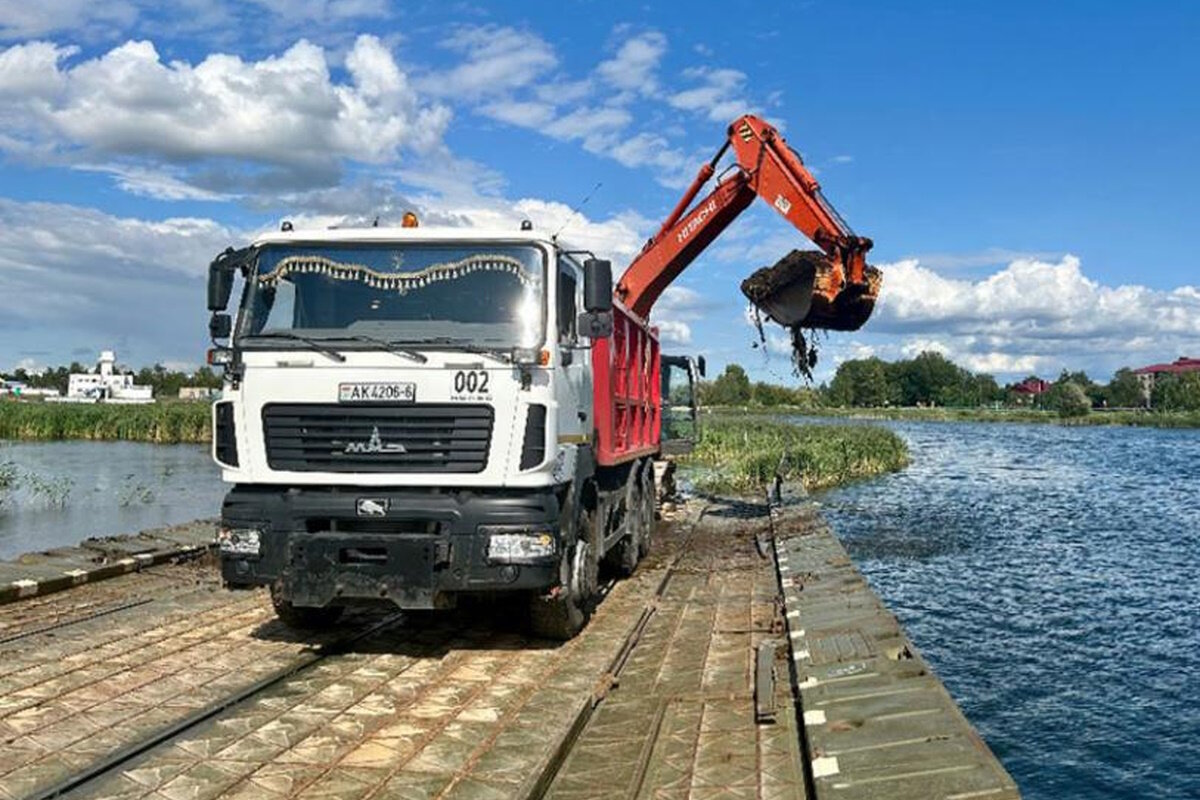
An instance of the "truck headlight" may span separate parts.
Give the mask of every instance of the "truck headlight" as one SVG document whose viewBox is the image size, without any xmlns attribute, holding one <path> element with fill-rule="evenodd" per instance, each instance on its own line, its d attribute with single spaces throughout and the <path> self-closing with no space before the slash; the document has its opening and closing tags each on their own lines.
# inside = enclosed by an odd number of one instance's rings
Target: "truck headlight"
<svg viewBox="0 0 1200 800">
<path fill-rule="evenodd" d="M 553 558 L 557 551 L 555 534 L 548 530 L 514 530 L 510 528 L 500 529 L 484 526 L 479 530 L 488 536 L 487 557 L 488 563 L 507 564 L 534 564 L 543 563 Z"/>
<path fill-rule="evenodd" d="M 234 528 L 220 527 L 217 534 L 217 542 L 219 550 L 222 554 L 245 556 L 260 556 L 261 542 L 261 531 L 256 528 Z"/>
</svg>

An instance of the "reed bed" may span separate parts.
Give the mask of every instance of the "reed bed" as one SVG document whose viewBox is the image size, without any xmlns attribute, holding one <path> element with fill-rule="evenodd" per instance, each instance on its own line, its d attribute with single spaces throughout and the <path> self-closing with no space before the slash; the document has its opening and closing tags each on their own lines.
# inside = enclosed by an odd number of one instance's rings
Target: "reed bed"
<svg viewBox="0 0 1200 800">
<path fill-rule="evenodd" d="M 901 469 L 908 465 L 908 449 L 902 438 L 886 428 L 868 425 L 793 424 L 769 418 L 713 416 L 705 420 L 701 444 L 682 463 L 696 488 L 703 492 L 747 494 L 761 492 L 778 471 L 785 481 L 802 483 L 807 490 L 827 488 Z"/>
<path fill-rule="evenodd" d="M 809 407 L 795 409 L 795 413 L 801 415 L 855 419 L 872 419 L 905 421 L 1052 424 L 1071 426 L 1122 426 L 1168 428 L 1200 428 L 1200 412 L 1133 409 L 1094 410 L 1085 416 L 1063 417 L 1056 411 L 1025 408 L 969 408 L 941 407 L 929 408 L 907 407 L 861 408 Z M 772 409 L 778 413 L 786 413 L 789 409 Z"/>
<path fill-rule="evenodd" d="M 211 440 L 210 404 L 205 402 L 170 401 L 144 405 L 96 404 L 66 404 L 35 402 L 1 401 L 0 406 L 0 439 L 37 440 L 122 440 L 161 443 L 203 443 Z"/>
</svg>

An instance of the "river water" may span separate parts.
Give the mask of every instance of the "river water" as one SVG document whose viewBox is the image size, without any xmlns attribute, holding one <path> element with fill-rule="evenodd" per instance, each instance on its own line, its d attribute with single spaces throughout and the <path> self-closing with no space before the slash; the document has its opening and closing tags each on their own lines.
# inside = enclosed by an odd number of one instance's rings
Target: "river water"
<svg viewBox="0 0 1200 800">
<path fill-rule="evenodd" d="M 817 497 L 844 545 L 1030 800 L 1069 798 L 1200 798 L 1200 442 L 1200 432 L 1038 425 L 884 422 L 909 442 L 913 463 L 905 472 L 821 494 Z"/>
<path fill-rule="evenodd" d="M 70 442 L 46 443 L 0 442 L 0 470 L 15 476 L 12 487 L 0 493 L 0 559 L 78 542 L 86 537 L 127 533 L 219 515 L 224 488 L 206 445 L 163 445 L 129 442 Z"/>
</svg>

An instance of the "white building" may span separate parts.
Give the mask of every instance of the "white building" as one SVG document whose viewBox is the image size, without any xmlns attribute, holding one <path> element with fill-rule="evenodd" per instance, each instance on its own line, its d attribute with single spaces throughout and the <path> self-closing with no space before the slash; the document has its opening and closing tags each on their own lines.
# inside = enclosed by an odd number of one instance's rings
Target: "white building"
<svg viewBox="0 0 1200 800">
<path fill-rule="evenodd" d="M 142 403 L 153 403 L 152 387 L 134 384 L 134 375 L 118 373 L 115 369 L 116 357 L 112 350 L 101 351 L 97 373 L 72 373 L 69 378 L 66 401 L 73 402 Z"/>
</svg>

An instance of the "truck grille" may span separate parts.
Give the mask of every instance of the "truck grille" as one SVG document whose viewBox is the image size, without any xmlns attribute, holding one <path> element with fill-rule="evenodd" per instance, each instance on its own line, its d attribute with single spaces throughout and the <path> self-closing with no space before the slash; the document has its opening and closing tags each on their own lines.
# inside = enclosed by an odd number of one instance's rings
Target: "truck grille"
<svg viewBox="0 0 1200 800">
<path fill-rule="evenodd" d="M 262 411 L 268 465 L 273 469 L 289 471 L 474 473 L 485 470 L 493 422 L 493 409 L 486 405 L 432 404 L 402 406 L 317 404 L 267 404 Z"/>
</svg>

